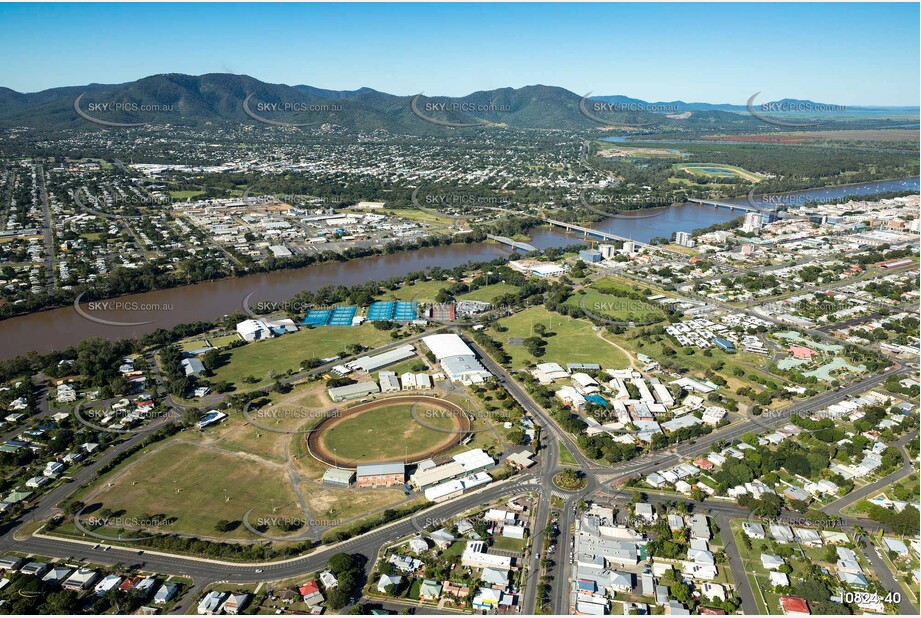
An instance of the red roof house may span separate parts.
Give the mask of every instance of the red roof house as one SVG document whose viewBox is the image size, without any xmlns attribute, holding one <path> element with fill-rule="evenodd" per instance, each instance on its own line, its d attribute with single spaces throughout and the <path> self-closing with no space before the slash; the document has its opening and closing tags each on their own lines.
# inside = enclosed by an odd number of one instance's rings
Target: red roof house
<svg viewBox="0 0 921 618">
<path fill-rule="evenodd" d="M 800 597 L 792 596 L 780 596 L 781 607 L 785 615 L 810 615 L 811 613 L 808 607 L 806 600 Z"/>
<path fill-rule="evenodd" d="M 302 585 L 298 590 L 301 595 L 305 599 L 309 598 L 317 594 L 320 594 L 319 586 L 316 581 L 309 581 Z"/>
<path fill-rule="evenodd" d="M 814 357 L 819 355 L 819 353 L 809 348 L 801 346 L 790 346 L 789 351 L 793 356 L 795 358 L 799 359 L 812 360 Z"/>
</svg>

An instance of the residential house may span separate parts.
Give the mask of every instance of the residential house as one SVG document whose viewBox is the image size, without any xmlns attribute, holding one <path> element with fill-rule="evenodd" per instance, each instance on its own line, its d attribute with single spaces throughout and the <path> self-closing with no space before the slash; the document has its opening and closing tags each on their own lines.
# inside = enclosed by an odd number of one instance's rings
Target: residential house
<svg viewBox="0 0 921 618">
<path fill-rule="evenodd" d="M 398 575 L 382 575 L 377 584 L 377 591 L 383 594 L 389 594 L 399 588 L 402 582 L 402 576 Z"/>
<path fill-rule="evenodd" d="M 213 615 L 219 613 L 221 606 L 226 598 L 227 594 L 219 591 L 211 591 L 202 598 L 197 608 L 197 613 L 200 615 Z"/>
<path fill-rule="evenodd" d="M 243 593 L 231 593 L 223 603 L 220 608 L 225 614 L 232 615 L 240 614 L 250 602 L 250 595 Z"/>
<path fill-rule="evenodd" d="M 442 590 L 442 584 L 434 580 L 426 579 L 422 583 L 419 593 L 419 598 L 421 601 L 436 602 L 439 600 Z"/>
<path fill-rule="evenodd" d="M 780 605 L 781 609 L 785 615 L 804 616 L 812 615 L 805 599 L 799 597 L 786 595 L 780 597 Z"/>
</svg>

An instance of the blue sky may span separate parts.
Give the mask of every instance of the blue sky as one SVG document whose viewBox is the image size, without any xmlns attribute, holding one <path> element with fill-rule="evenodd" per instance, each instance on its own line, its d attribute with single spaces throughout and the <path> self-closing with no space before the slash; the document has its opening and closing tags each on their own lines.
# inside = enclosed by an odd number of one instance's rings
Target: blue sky
<svg viewBox="0 0 921 618">
<path fill-rule="evenodd" d="M 463 95 L 478 90 L 540 83 L 565 87 L 577 93 L 623 94 L 648 100 L 674 100 L 740 103 L 759 90 L 763 99 L 800 98 L 851 105 L 919 105 L 919 8 L 918 4 L 839 4 L 487 4 L 339 4 L 335 5 L 151 4 L 0 4 L 3 35 L 0 39 L 0 85 L 27 92 L 58 86 L 125 82 L 156 73 L 177 72 L 193 74 L 224 72 L 248 74 L 264 81 L 342 89 L 366 86 L 395 94 Z"/>
</svg>

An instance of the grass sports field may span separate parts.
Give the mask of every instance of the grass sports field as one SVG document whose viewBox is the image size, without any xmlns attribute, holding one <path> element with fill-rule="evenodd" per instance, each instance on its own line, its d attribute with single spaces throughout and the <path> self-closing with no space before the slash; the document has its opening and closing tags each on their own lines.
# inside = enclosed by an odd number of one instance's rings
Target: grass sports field
<svg viewBox="0 0 921 618">
<path fill-rule="evenodd" d="M 435 405 L 435 398 L 419 398 L 419 402 L 410 402 L 407 397 L 402 397 L 390 403 L 385 399 L 344 411 L 342 417 L 331 419 L 309 437 L 311 452 L 320 458 L 347 467 L 370 463 L 404 460 L 411 462 L 420 460 L 451 447 L 463 437 L 464 419 L 456 413 L 451 412 L 447 406 Z"/>
<path fill-rule="evenodd" d="M 148 450 L 137 453 L 75 496 L 88 504 L 110 509 L 125 518 L 148 519 L 143 515 L 156 515 L 150 519 L 177 518 L 174 522 L 158 528 L 158 532 L 189 534 L 230 541 L 259 539 L 240 524 L 227 531 L 218 531 L 215 524 L 222 519 L 239 522 L 250 508 L 249 522 L 258 526 L 260 518 L 286 518 L 301 521 L 309 520 L 324 528 L 404 502 L 405 498 L 401 490 L 339 488 L 321 484 L 320 479 L 326 467 L 307 453 L 304 433 L 282 433 L 286 430 L 302 430 L 316 423 L 313 418 L 289 418 L 285 411 L 326 411 L 334 406 L 325 395 L 325 386 L 315 383 L 296 387 L 290 394 L 270 394 L 271 403 L 250 413 L 264 426 L 273 426 L 274 432 L 257 427 L 235 411 L 223 422 L 200 432 L 190 431 L 183 432 Z M 296 536 L 307 530 L 291 531 L 271 523 L 266 532 L 277 537 Z M 115 537 L 126 534 L 115 526 L 98 529 L 99 534 Z M 61 526 L 60 533 L 81 535 L 74 529 Z M 260 411 L 279 411 L 279 415 L 257 416 Z M 440 437 L 453 435 L 438 431 Z M 97 511 L 84 514 L 89 518 Z"/>
<path fill-rule="evenodd" d="M 379 297 L 380 300 L 389 301 L 393 300 L 427 302 L 433 302 L 441 289 L 449 285 L 447 281 L 434 280 L 432 281 L 417 282 L 410 285 L 404 285 L 395 290 L 387 291 Z"/>
<path fill-rule="evenodd" d="M 471 300 L 487 302 L 492 302 L 496 297 L 510 293 L 517 292 L 519 288 L 511 284 L 499 283 L 484 286 L 480 288 L 457 297 L 457 300 Z"/>
<path fill-rule="evenodd" d="M 214 381 L 226 380 L 236 385 L 240 391 L 253 390 L 267 385 L 273 382 L 272 375 L 283 375 L 288 371 L 298 371 L 302 360 L 312 358 L 327 358 L 341 353 L 348 344 L 357 343 L 373 348 L 392 341 L 388 331 L 379 331 L 369 324 L 352 327 L 323 327 L 311 329 L 303 329 L 296 333 L 248 344 L 230 351 L 228 362 L 215 371 Z M 256 377 L 259 381 L 250 385 L 241 380 L 248 376 Z"/>
<path fill-rule="evenodd" d="M 452 218 L 442 215 L 436 214 L 434 210 L 402 209 L 392 209 L 388 208 L 385 212 L 395 216 L 426 224 L 434 228 L 449 229 L 453 222 Z"/>
<path fill-rule="evenodd" d="M 192 190 L 181 190 L 177 191 L 170 191 L 170 197 L 175 200 L 183 200 L 197 197 L 200 195 L 204 195 L 206 191 Z"/>
<path fill-rule="evenodd" d="M 586 320 L 574 319 L 550 312 L 542 307 L 534 307 L 500 320 L 499 324 L 507 328 L 506 332 L 491 332 L 498 341 L 502 342 L 506 351 L 512 358 L 512 365 L 516 368 L 524 368 L 528 363 L 556 362 L 565 366 L 566 363 L 598 363 L 607 368 L 624 368 L 629 366 L 629 361 L 623 353 L 601 336 L 602 331 L 596 331 L 591 323 Z M 544 356 L 537 358 L 532 356 L 524 346 L 509 345 L 509 340 L 513 338 L 523 339 L 534 335 L 532 330 L 533 324 L 543 324 L 555 336 L 545 337 L 547 343 Z"/>
</svg>

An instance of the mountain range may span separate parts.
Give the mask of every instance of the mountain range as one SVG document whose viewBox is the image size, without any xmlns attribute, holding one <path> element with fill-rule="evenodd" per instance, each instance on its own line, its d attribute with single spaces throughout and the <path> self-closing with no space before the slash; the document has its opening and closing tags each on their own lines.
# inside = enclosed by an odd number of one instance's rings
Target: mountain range
<svg viewBox="0 0 921 618">
<path fill-rule="evenodd" d="M 583 130 L 602 127 L 607 123 L 648 128 L 668 122 L 671 128 L 748 131 L 765 128 L 763 123 L 746 113 L 746 105 L 673 102 L 652 103 L 620 95 L 584 97 L 561 87 L 538 85 L 475 92 L 463 97 L 398 96 L 367 88 L 348 91 L 329 90 L 306 85 L 270 84 L 245 75 L 219 73 L 196 76 L 173 73 L 154 75 L 123 84 L 93 84 L 55 88 L 34 93 L 22 93 L 0 86 L 0 126 L 45 129 L 91 129 L 113 123 L 198 126 L 211 122 L 256 122 L 262 119 L 266 124 L 316 126 L 327 123 L 353 130 L 384 130 L 409 133 L 433 132 L 446 126 L 475 126 L 479 124 L 497 124 L 526 129 Z M 859 108 L 891 111 L 893 116 L 917 112 L 917 108 Z"/>
</svg>

